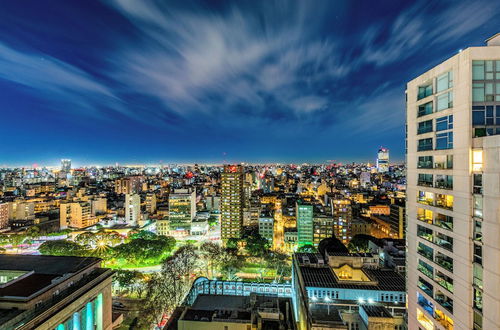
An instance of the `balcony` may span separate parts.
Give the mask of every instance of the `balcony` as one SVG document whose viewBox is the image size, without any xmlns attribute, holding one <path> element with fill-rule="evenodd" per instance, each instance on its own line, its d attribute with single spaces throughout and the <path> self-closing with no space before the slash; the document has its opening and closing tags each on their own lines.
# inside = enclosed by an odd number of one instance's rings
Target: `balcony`
<svg viewBox="0 0 500 330">
<path fill-rule="evenodd" d="M 436 234 L 434 237 L 434 243 L 439 246 L 451 252 L 453 252 L 453 238 L 446 235 L 440 233 L 436 233 Z"/>
<path fill-rule="evenodd" d="M 424 292 L 431 297 L 433 296 L 433 287 L 431 284 L 419 277 L 418 283 L 418 287 Z"/>
<path fill-rule="evenodd" d="M 453 279 L 452 279 L 438 271 L 437 271 L 435 276 L 434 279 L 440 286 L 447 290 L 451 293 L 453 293 Z"/>
<path fill-rule="evenodd" d="M 436 176 L 435 187 L 438 188 L 452 190 L 453 188 L 453 176 L 447 175 L 438 175 Z"/>
<path fill-rule="evenodd" d="M 439 252 L 437 252 L 434 262 L 445 269 L 452 273 L 453 271 L 453 259 Z"/>
</svg>

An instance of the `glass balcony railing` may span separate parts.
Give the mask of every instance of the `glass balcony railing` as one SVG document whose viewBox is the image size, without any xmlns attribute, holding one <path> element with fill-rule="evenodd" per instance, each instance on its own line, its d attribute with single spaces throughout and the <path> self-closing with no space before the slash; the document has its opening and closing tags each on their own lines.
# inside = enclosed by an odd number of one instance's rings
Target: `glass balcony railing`
<svg viewBox="0 0 500 330">
<path fill-rule="evenodd" d="M 437 302 L 443 307 L 451 313 L 453 313 L 453 300 L 440 292 L 438 292 L 437 294 L 436 292 L 435 301 Z"/>
<path fill-rule="evenodd" d="M 437 252 L 434 262 L 445 269 L 451 272 L 453 272 L 453 259 L 439 252 Z"/>
</svg>

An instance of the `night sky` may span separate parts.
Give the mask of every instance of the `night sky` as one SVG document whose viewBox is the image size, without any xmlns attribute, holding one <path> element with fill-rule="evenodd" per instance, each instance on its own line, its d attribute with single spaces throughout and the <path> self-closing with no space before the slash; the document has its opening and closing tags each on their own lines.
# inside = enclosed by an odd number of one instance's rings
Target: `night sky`
<svg viewBox="0 0 500 330">
<path fill-rule="evenodd" d="M 72 158 L 75 164 L 154 163 L 291 162 L 374 161 L 379 146 L 389 147 L 393 161 L 404 159 L 404 83 L 466 47 L 484 45 L 485 39 L 500 31 L 500 1 L 288 1 L 158 1 L 136 0 L 94 1 L 87 0 L 31 1 L 5 0 L 0 2 L 0 108 L 1 114 L 0 165 L 54 165 L 62 158 Z"/>
</svg>

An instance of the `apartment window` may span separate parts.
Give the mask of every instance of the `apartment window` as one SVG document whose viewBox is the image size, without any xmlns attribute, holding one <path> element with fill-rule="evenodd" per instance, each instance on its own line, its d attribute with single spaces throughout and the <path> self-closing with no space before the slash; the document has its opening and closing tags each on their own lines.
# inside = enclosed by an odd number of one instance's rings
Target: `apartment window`
<svg viewBox="0 0 500 330">
<path fill-rule="evenodd" d="M 452 210 L 453 208 L 453 197 L 452 195 L 440 194 L 435 194 L 435 202 L 434 206 Z"/>
<path fill-rule="evenodd" d="M 481 242 L 482 240 L 482 222 L 479 220 L 474 220 L 473 237 L 474 240 L 478 242 Z"/>
<path fill-rule="evenodd" d="M 476 173 L 474 174 L 473 175 L 473 193 L 476 194 L 482 194 L 482 174 L 478 174 Z"/>
<path fill-rule="evenodd" d="M 433 241 L 433 231 L 430 229 L 426 227 L 419 225 L 417 225 L 417 236 L 431 242 Z"/>
<path fill-rule="evenodd" d="M 432 224 L 433 222 L 433 212 L 430 210 L 425 209 L 421 208 L 417 208 L 417 219 L 421 221 L 423 221 L 429 224 Z"/>
<path fill-rule="evenodd" d="M 438 96 L 437 97 L 437 111 L 441 111 L 452 107 L 453 105 L 453 97 L 452 92 L 447 92 Z"/>
<path fill-rule="evenodd" d="M 483 301 L 482 299 L 483 295 L 482 290 L 478 289 L 479 288 L 474 288 L 474 308 L 477 310 L 482 311 L 483 307 Z"/>
<path fill-rule="evenodd" d="M 434 273 L 433 267 L 428 264 L 425 262 L 419 259 L 418 262 L 418 270 L 428 277 L 432 279 L 433 277 L 433 271 Z"/>
<path fill-rule="evenodd" d="M 444 133 L 440 133 L 436 134 L 436 150 L 452 149 L 453 147 L 453 132 L 446 132 Z"/>
<path fill-rule="evenodd" d="M 481 289 L 483 288 L 483 268 L 482 266 L 477 264 L 473 264 L 473 284 L 477 287 Z"/>
<path fill-rule="evenodd" d="M 484 80 L 485 78 L 485 64 L 484 62 L 486 61 L 473 61 L 472 66 L 472 72 L 473 80 Z"/>
<path fill-rule="evenodd" d="M 436 271 L 436 273 L 434 279 L 440 286 L 447 290 L 451 293 L 453 293 L 453 279 L 439 271 Z"/>
<path fill-rule="evenodd" d="M 450 71 L 439 76 L 438 75 L 437 81 L 437 85 L 436 92 L 438 93 L 446 90 L 452 87 L 453 85 L 453 72 Z"/>
<path fill-rule="evenodd" d="M 433 147 L 432 142 L 432 138 L 425 138 L 427 139 L 422 139 L 418 140 L 418 149 L 416 150 L 421 151 L 432 150 Z"/>
<path fill-rule="evenodd" d="M 473 258 L 474 262 L 480 265 L 482 265 L 482 246 L 478 244 L 474 244 L 473 251 Z"/>
<path fill-rule="evenodd" d="M 482 220 L 483 216 L 483 196 L 478 194 L 473 196 L 473 213 L 474 217 L 481 218 Z"/>
<path fill-rule="evenodd" d="M 482 171 L 483 163 L 483 151 L 480 149 L 476 149 L 478 150 L 473 150 L 472 155 L 472 160 L 473 166 L 472 170 L 475 171 Z"/>
<path fill-rule="evenodd" d="M 434 223 L 435 225 L 448 230 L 453 230 L 453 217 L 437 213 L 435 219 L 434 218 Z"/>
<path fill-rule="evenodd" d="M 431 174 L 418 174 L 418 180 L 417 184 L 421 186 L 427 186 L 432 187 L 433 185 L 433 175 Z"/>
<path fill-rule="evenodd" d="M 449 189 L 453 189 L 453 176 L 451 175 L 436 175 L 436 179 L 435 186 L 436 188 Z"/>
<path fill-rule="evenodd" d="M 433 92 L 432 83 L 429 84 L 421 86 L 418 87 L 418 95 L 417 100 L 419 100 L 429 96 L 433 94 Z"/>
<path fill-rule="evenodd" d="M 439 252 L 436 252 L 435 263 L 439 265 L 445 269 L 453 273 L 453 259 L 450 257 L 446 255 Z"/>
<path fill-rule="evenodd" d="M 453 128 L 453 115 L 451 115 L 442 117 L 436 119 L 436 131 L 441 131 L 451 129 Z"/>
<path fill-rule="evenodd" d="M 432 132 L 433 129 L 432 120 L 428 120 L 426 121 L 420 122 L 418 123 L 417 134 L 421 134 L 429 132 Z"/>
<path fill-rule="evenodd" d="M 452 169 L 453 167 L 453 155 L 437 155 L 433 158 L 435 159 L 434 166 L 434 168 L 439 169 Z"/>
<path fill-rule="evenodd" d="M 434 193 L 431 192 L 419 191 L 417 199 L 417 202 L 423 204 L 434 206 L 435 201 L 434 197 Z"/>
<path fill-rule="evenodd" d="M 418 282 L 417 284 L 420 289 L 424 292 L 431 297 L 433 296 L 433 285 L 428 282 L 420 277 L 418 278 Z"/>
<path fill-rule="evenodd" d="M 443 248 L 448 250 L 452 252 L 453 250 L 453 238 L 449 236 L 445 235 L 441 233 L 436 233 L 434 237 L 434 243 Z"/>
<path fill-rule="evenodd" d="M 433 113 L 433 105 L 432 101 L 418 106 L 418 112 L 417 117 L 419 117 Z"/>
<path fill-rule="evenodd" d="M 419 156 L 418 159 L 417 168 L 433 168 L 433 156 Z"/>
<path fill-rule="evenodd" d="M 420 242 L 419 241 L 417 248 L 417 252 L 421 255 L 432 261 L 433 259 L 434 252 L 432 248 L 427 246 L 424 244 Z"/>
<path fill-rule="evenodd" d="M 437 291 L 435 296 L 434 298 L 440 305 L 446 309 L 451 313 L 453 313 L 453 301 L 452 299 L 448 297 L 440 291 Z"/>
</svg>

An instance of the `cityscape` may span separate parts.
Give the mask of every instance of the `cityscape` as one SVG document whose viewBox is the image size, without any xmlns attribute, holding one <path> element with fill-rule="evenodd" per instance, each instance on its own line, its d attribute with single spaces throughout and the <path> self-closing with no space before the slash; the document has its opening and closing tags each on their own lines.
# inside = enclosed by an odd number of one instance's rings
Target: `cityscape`
<svg viewBox="0 0 500 330">
<path fill-rule="evenodd" d="M 365 1 L 113 1 L 28 1 L 23 5 L 10 0 L 0 4 L 0 76 L 3 137 L 0 144 L 0 330 L 132 330 L 136 329 L 175 330 L 423 330 L 500 329 L 500 30 L 500 4 L 480 1 L 380 3 L 379 7 Z"/>
</svg>

